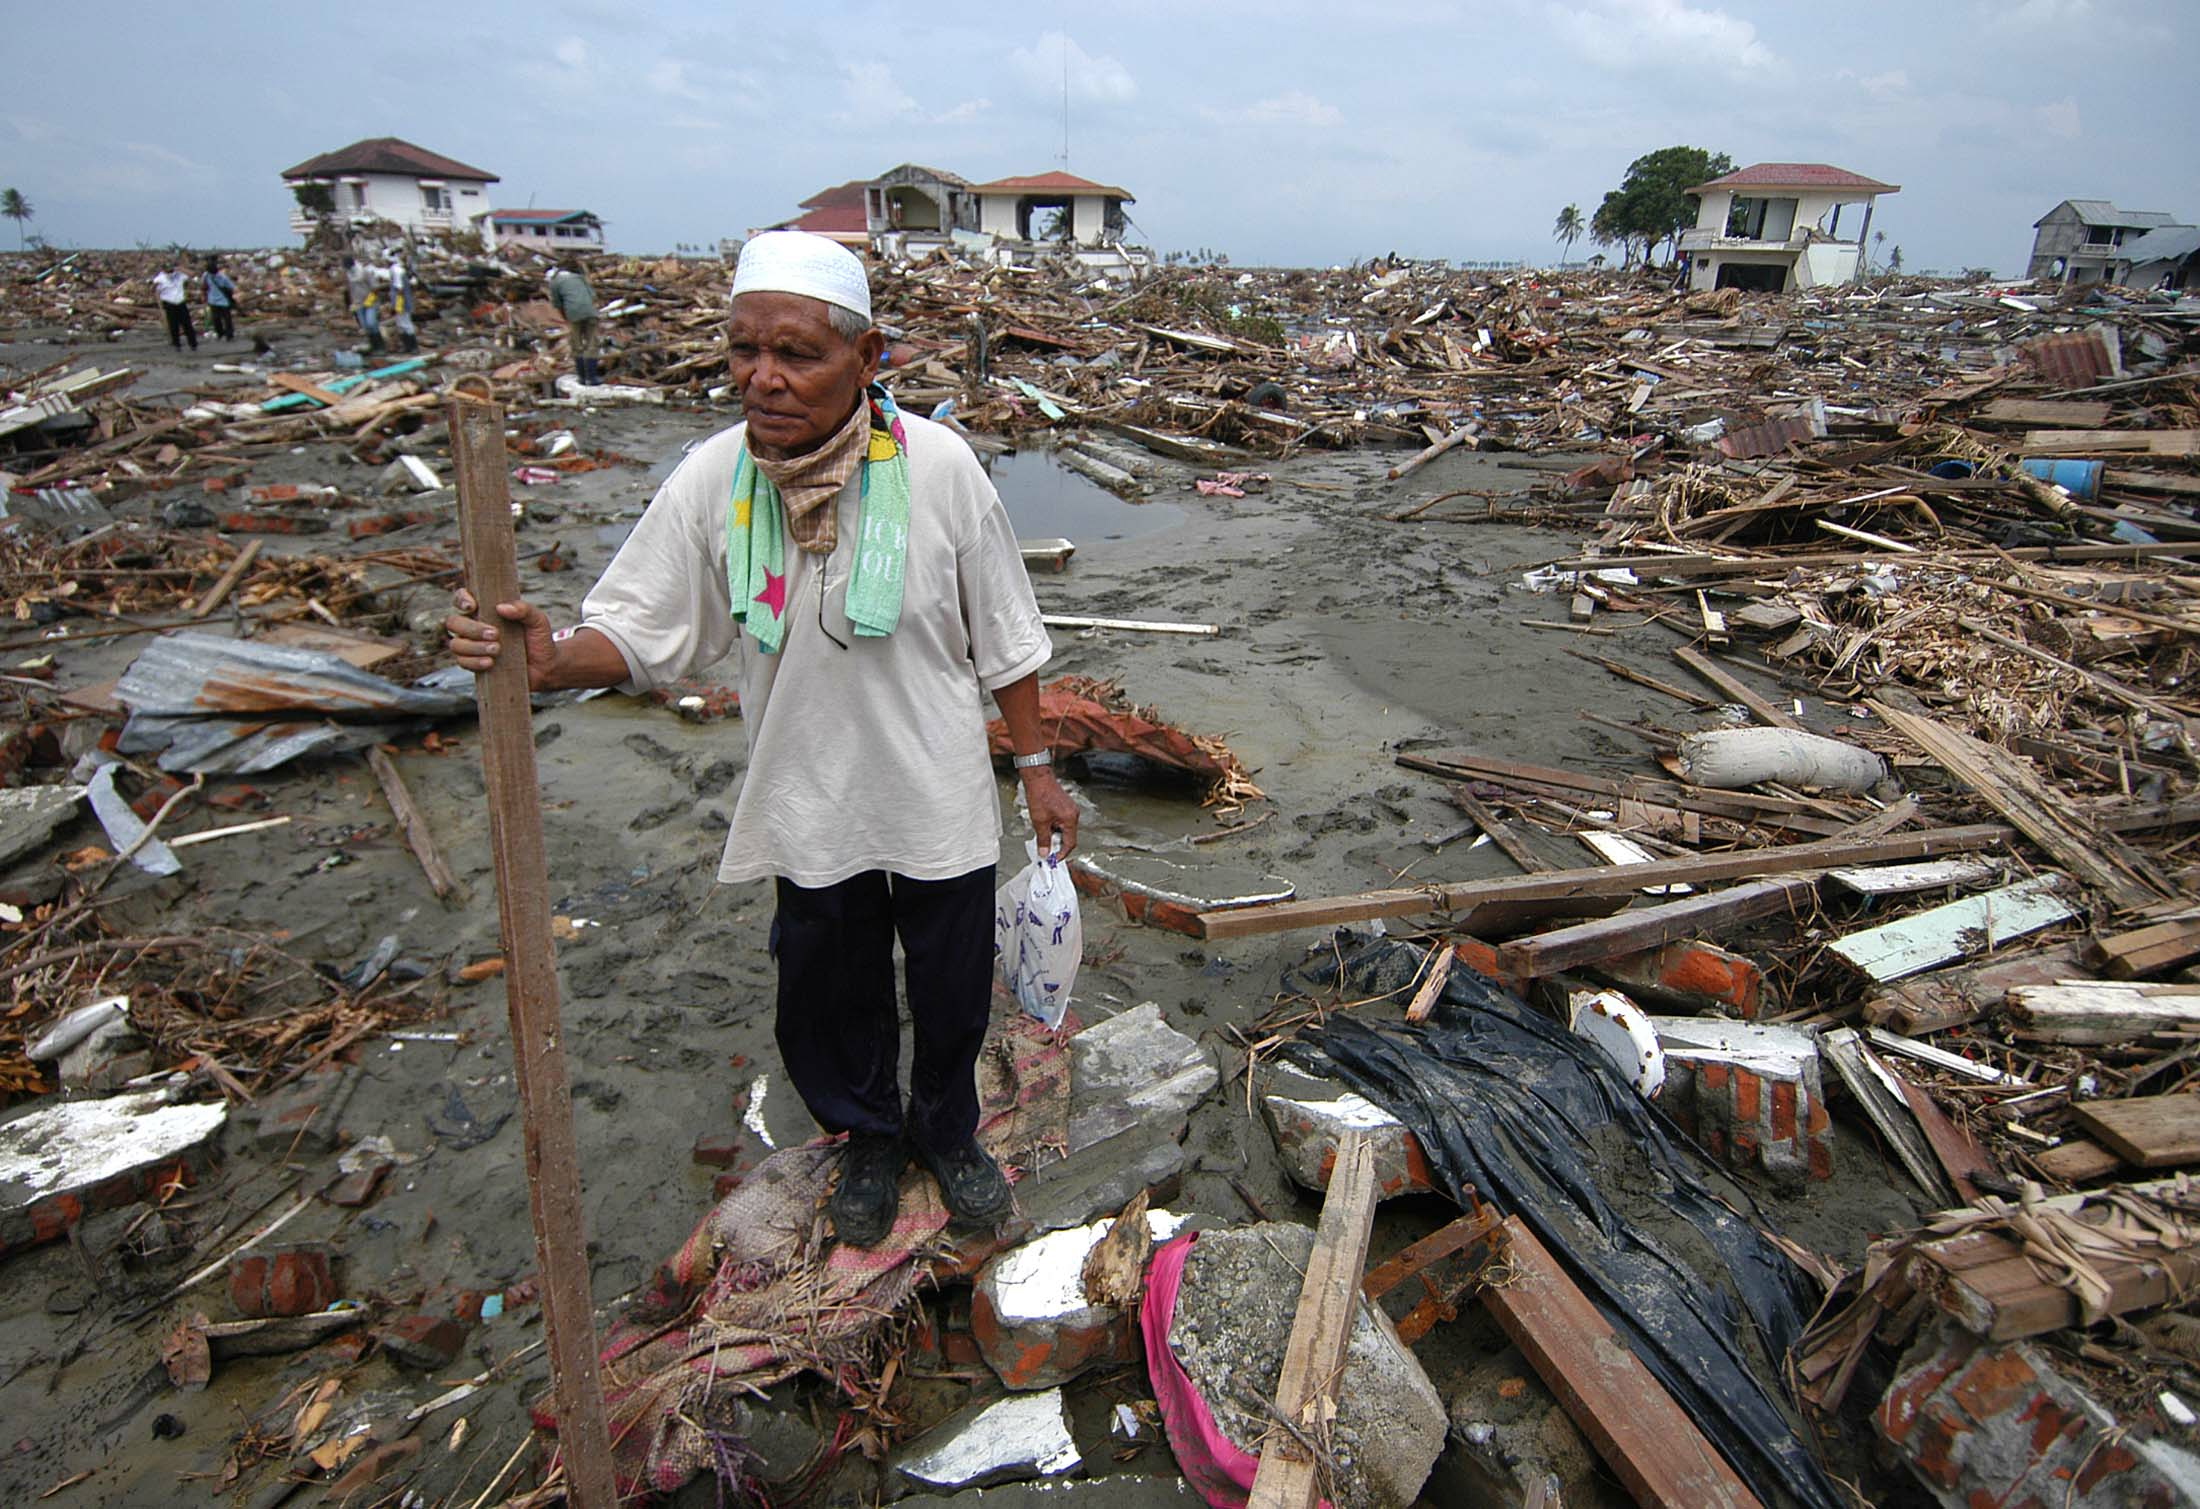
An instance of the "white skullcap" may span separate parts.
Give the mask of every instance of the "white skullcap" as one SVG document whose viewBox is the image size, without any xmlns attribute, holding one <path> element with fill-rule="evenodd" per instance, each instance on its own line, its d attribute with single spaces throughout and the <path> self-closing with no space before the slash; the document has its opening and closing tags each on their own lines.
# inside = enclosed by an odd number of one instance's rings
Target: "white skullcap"
<svg viewBox="0 0 2200 1509">
<path fill-rule="evenodd" d="M 781 292 L 808 296 L 855 313 L 868 322 L 871 318 L 870 290 L 864 265 L 849 249 L 825 237 L 801 231 L 769 231 L 749 239 L 740 255 L 731 289 L 733 297 L 752 292 Z"/>
</svg>

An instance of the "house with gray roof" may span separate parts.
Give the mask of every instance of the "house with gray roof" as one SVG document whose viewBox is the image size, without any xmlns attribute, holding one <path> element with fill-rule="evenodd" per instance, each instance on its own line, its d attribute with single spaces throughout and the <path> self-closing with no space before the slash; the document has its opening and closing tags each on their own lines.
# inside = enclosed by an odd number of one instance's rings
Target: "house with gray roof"
<svg viewBox="0 0 2200 1509">
<path fill-rule="evenodd" d="M 2118 262 L 2126 260 L 2125 244 L 2148 232 L 2178 225 L 2170 212 L 2123 210 L 2103 199 L 2074 199 L 2061 202 L 2035 223 L 2035 241 L 2026 275 L 2031 279 L 2067 283 L 2115 281 Z"/>
</svg>

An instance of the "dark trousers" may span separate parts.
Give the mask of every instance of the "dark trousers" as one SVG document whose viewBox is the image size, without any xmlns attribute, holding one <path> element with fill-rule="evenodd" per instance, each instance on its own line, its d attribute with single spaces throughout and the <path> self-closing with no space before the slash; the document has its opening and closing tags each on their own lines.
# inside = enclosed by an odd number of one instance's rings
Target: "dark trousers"
<svg viewBox="0 0 2200 1509">
<path fill-rule="evenodd" d="M 198 339 L 187 303 L 171 303 L 163 301 L 161 307 L 166 318 L 167 332 L 173 346 L 180 348 L 187 339 L 191 349 L 196 350 Z"/>
<path fill-rule="evenodd" d="M 919 1147 L 946 1152 L 973 1137 L 980 1115 L 974 1071 L 990 1015 L 993 956 L 994 867 L 988 866 L 951 879 L 923 882 L 875 870 L 823 888 L 805 888 L 779 878 L 771 944 L 779 966 L 776 1035 L 784 1068 L 814 1119 L 827 1131 L 906 1133 Z M 906 1121 L 899 1086 L 899 1030 L 892 964 L 897 934 L 906 958 L 905 982 L 915 1041 Z"/>
<path fill-rule="evenodd" d="M 231 341 L 235 340 L 234 307 L 226 304 L 213 304 L 208 306 L 209 317 L 212 333 L 218 340 Z"/>
</svg>

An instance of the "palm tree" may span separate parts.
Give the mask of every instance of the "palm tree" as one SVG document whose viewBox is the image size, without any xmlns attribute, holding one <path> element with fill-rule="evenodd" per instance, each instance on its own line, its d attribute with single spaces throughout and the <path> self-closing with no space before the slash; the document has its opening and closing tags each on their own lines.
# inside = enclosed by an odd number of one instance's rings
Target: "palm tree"
<svg viewBox="0 0 2200 1509">
<path fill-rule="evenodd" d="M 35 217 L 35 209 L 17 188 L 10 187 L 0 192 L 0 215 L 14 220 L 18 223 L 19 251 L 24 248 L 24 224 L 30 219 Z"/>
<path fill-rule="evenodd" d="M 1562 263 L 1570 251 L 1571 245 L 1587 232 L 1587 225 L 1577 205 L 1568 205 L 1559 214 L 1554 224 L 1554 238 L 1563 244 Z"/>
</svg>

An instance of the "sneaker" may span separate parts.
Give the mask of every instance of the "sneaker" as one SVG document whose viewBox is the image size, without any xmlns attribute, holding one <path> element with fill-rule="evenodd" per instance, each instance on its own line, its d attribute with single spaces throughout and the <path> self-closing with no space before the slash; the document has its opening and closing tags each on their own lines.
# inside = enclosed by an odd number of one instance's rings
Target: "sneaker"
<svg viewBox="0 0 2200 1509">
<path fill-rule="evenodd" d="M 827 1204 L 839 1241 L 858 1248 L 874 1247 L 890 1232 L 898 1213 L 898 1187 L 900 1175 L 908 1160 L 908 1147 L 898 1134 L 852 1133 L 845 1145 L 839 1162 L 840 1178 Z"/>
<path fill-rule="evenodd" d="M 958 1147 L 942 1152 L 919 1149 L 920 1159 L 937 1180 L 954 1225 L 984 1227 L 996 1225 L 1011 1213 L 1013 1204 L 1009 1186 L 995 1161 L 972 1141 L 967 1140 Z"/>
</svg>

